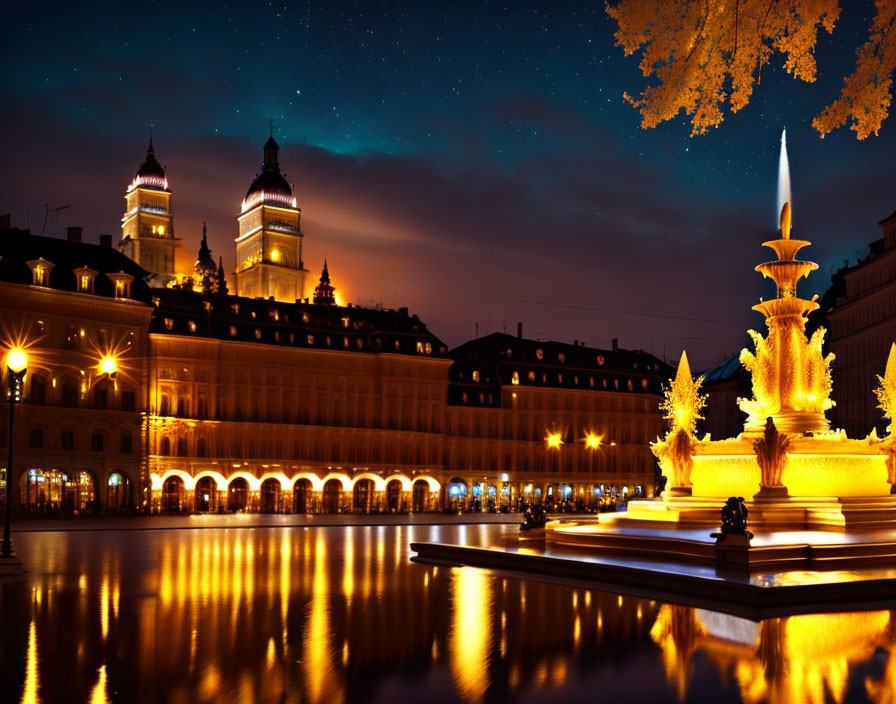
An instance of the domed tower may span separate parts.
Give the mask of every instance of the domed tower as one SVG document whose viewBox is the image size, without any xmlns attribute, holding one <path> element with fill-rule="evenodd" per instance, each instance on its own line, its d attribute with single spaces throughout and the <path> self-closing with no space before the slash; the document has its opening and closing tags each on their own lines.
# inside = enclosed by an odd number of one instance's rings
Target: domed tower
<svg viewBox="0 0 896 704">
<path fill-rule="evenodd" d="M 153 275 L 149 279 L 150 286 L 163 287 L 175 280 L 175 253 L 180 241 L 174 237 L 173 216 L 170 209 L 171 193 L 165 171 L 156 158 L 151 138 L 146 156 L 125 194 L 126 210 L 122 218 L 122 239 L 119 245 L 120 250 Z"/>
<path fill-rule="evenodd" d="M 300 210 L 289 184 L 280 170 L 277 144 L 271 135 L 264 146 L 264 161 L 261 169 L 256 175 L 245 196 L 239 216 L 239 236 L 236 240 L 236 269 L 234 273 L 234 294 L 238 296 L 272 298 L 282 301 L 291 302 L 305 297 L 305 277 L 308 272 L 304 269 L 302 257 L 302 233 L 300 229 Z"/>
</svg>

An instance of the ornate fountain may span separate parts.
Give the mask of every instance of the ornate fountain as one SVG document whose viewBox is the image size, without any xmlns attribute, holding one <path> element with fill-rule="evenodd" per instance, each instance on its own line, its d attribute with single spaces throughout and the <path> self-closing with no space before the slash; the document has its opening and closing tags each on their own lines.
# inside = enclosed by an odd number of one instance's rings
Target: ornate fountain
<svg viewBox="0 0 896 704">
<path fill-rule="evenodd" d="M 664 516 L 657 512 L 657 505 L 631 503 L 628 518 L 698 523 L 717 519 L 718 509 L 729 496 L 751 497 L 751 523 L 768 526 L 813 528 L 850 525 L 873 527 L 896 520 L 896 499 L 890 496 L 896 477 L 893 438 L 881 440 L 873 433 L 864 439 L 848 439 L 843 431 L 831 431 L 825 412 L 832 407 L 831 355 L 822 353 L 825 330 L 821 327 L 808 338 L 805 331 L 808 314 L 818 307 L 817 301 L 797 297 L 797 283 L 818 267 L 815 263 L 795 258 L 798 252 L 811 242 L 791 238 L 791 207 L 785 202 L 780 215 L 780 238 L 762 243 L 774 251 L 778 259 L 758 265 L 755 270 L 776 283 L 777 296 L 752 307 L 766 317 L 767 336 L 749 330 L 756 351 L 743 350 L 739 358 L 752 377 L 753 398 L 737 401 L 746 415 L 743 433 L 733 439 L 696 438 L 695 430 L 705 398 L 698 392 L 703 378 L 693 379 L 684 354 L 662 405 L 671 426 L 668 434 L 652 445 L 669 488 L 663 495 Z M 892 352 L 878 395 L 887 418 L 896 412 L 896 351 Z"/>
</svg>

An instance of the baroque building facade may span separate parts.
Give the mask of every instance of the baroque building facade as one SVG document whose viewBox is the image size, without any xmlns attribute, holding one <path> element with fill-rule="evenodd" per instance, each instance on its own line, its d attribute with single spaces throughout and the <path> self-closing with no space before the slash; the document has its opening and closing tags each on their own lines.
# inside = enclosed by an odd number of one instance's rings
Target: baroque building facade
<svg viewBox="0 0 896 704">
<path fill-rule="evenodd" d="M 33 236 L 0 223 L 0 281 L 4 345 L 29 344 L 25 402 L 16 416 L 16 460 L 10 476 L 13 501 L 24 511 L 111 511 L 180 512 L 249 511 L 314 513 L 517 509 L 523 500 L 570 508 L 589 508 L 608 495 L 651 495 L 656 466 L 647 446 L 661 431 L 661 384 L 672 370 L 645 352 L 597 349 L 495 334 L 474 340 L 451 351 L 408 309 L 386 310 L 339 304 L 326 262 L 314 293 L 307 289 L 298 209 L 292 190 L 280 172 L 277 143 L 271 137 L 264 147 L 264 163 L 243 200 L 236 243 L 237 269 L 226 283 L 221 260 L 216 268 L 204 229 L 193 271 L 178 275 L 168 267 L 176 247 L 167 178 L 151 147 L 129 190 L 119 252 L 103 234 L 99 245 L 82 243 L 79 230 L 66 240 Z M 103 372 L 103 358 L 115 358 L 115 373 Z"/>
</svg>

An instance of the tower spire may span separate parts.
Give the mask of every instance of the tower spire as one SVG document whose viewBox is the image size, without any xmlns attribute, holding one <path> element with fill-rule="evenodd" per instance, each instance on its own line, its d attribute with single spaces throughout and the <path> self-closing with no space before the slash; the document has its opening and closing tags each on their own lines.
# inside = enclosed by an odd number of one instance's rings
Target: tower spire
<svg viewBox="0 0 896 704">
<path fill-rule="evenodd" d="M 324 305 L 336 305 L 335 288 L 331 284 L 326 258 L 325 257 L 322 273 L 320 277 L 318 286 L 314 289 L 313 304 Z"/>
</svg>

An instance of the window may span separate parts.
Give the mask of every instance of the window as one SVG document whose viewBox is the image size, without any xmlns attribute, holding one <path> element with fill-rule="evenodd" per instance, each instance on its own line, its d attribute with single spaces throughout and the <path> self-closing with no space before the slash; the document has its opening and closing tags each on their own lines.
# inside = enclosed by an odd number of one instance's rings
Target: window
<svg viewBox="0 0 896 704">
<path fill-rule="evenodd" d="M 99 385 L 94 388 L 94 407 L 97 409 L 104 410 L 108 409 L 109 391 L 108 387 L 104 384 L 103 385 Z"/>
<path fill-rule="evenodd" d="M 480 373 L 477 369 L 472 372 L 472 379 L 473 381 L 478 383 L 480 380 Z"/>
<path fill-rule="evenodd" d="M 566 358 L 564 352 L 563 354 L 562 352 L 558 354 L 558 360 L 560 363 L 564 363 Z"/>
<path fill-rule="evenodd" d="M 63 406 L 72 408 L 76 408 L 79 404 L 79 384 L 77 379 L 71 377 L 64 380 L 63 385 L 63 400 Z"/>
<path fill-rule="evenodd" d="M 254 336 L 256 340 L 260 340 L 262 336 L 262 332 L 260 328 L 255 328 L 254 331 Z"/>
<path fill-rule="evenodd" d="M 528 378 L 529 382 L 533 382 L 534 383 L 536 379 L 536 374 L 534 370 L 530 370 L 528 373 Z"/>
<path fill-rule="evenodd" d="M 395 340 L 394 343 L 394 347 L 395 351 L 400 351 L 401 349 L 401 345 L 399 340 Z"/>
<path fill-rule="evenodd" d="M 544 354 L 542 349 L 537 349 L 536 352 L 536 358 L 539 360 L 543 360 Z"/>
<path fill-rule="evenodd" d="M 417 341 L 416 345 L 416 349 L 418 354 L 423 354 L 424 350 L 423 342 L 421 341 Z"/>
<path fill-rule="evenodd" d="M 308 335 L 307 338 L 307 344 L 313 346 L 315 343 L 315 339 L 313 335 Z"/>
<path fill-rule="evenodd" d="M 520 378 L 519 371 L 513 371 L 511 381 L 512 385 L 519 385 L 520 381 Z"/>
<path fill-rule="evenodd" d="M 104 437 L 102 433 L 95 433 L 91 435 L 91 450 L 97 452 L 102 452 L 104 449 Z"/>
<path fill-rule="evenodd" d="M 169 400 L 168 396 L 163 394 L 161 397 L 159 408 L 159 415 L 164 416 L 170 415 L 170 409 Z"/>
<path fill-rule="evenodd" d="M 122 431 L 120 441 L 120 449 L 121 453 L 128 454 L 132 453 L 133 449 L 132 434 L 128 431 Z"/>
<path fill-rule="evenodd" d="M 68 430 L 62 432 L 60 438 L 60 445 L 62 449 L 67 450 L 73 450 L 75 445 L 75 435 L 74 431 Z"/>
<path fill-rule="evenodd" d="M 49 286 L 49 270 L 44 264 L 37 264 L 33 270 L 33 283 L 36 285 L 45 286 Z"/>
<path fill-rule="evenodd" d="M 66 347 L 72 349 L 79 348 L 81 339 L 78 329 L 74 326 L 70 326 L 65 341 Z"/>
<path fill-rule="evenodd" d="M 173 328 L 174 322 L 172 318 L 164 318 L 164 323 L 166 330 L 171 331 Z"/>
<path fill-rule="evenodd" d="M 190 332 L 196 332 L 197 328 L 196 322 L 191 320 L 188 323 L 188 325 Z"/>
<path fill-rule="evenodd" d="M 44 445 L 44 432 L 42 428 L 31 428 L 30 435 L 29 447 L 33 449 L 41 449 Z"/>
<path fill-rule="evenodd" d="M 307 313 L 303 313 L 302 316 L 302 322 L 306 324 L 310 322 L 310 315 Z"/>
<path fill-rule="evenodd" d="M 605 359 L 603 355 L 597 355 L 596 360 L 598 366 L 603 366 L 605 362 Z"/>
<path fill-rule="evenodd" d="M 31 381 L 30 396 L 30 402 L 33 404 L 46 404 L 46 381 L 44 377 L 40 376 L 34 376 Z"/>
<path fill-rule="evenodd" d="M 134 412 L 136 409 L 136 402 L 134 389 L 123 389 L 121 395 L 121 411 Z"/>
<path fill-rule="evenodd" d="M 237 335 L 237 327 L 232 325 L 231 325 L 229 329 L 230 335 L 232 337 L 236 337 Z"/>
</svg>

